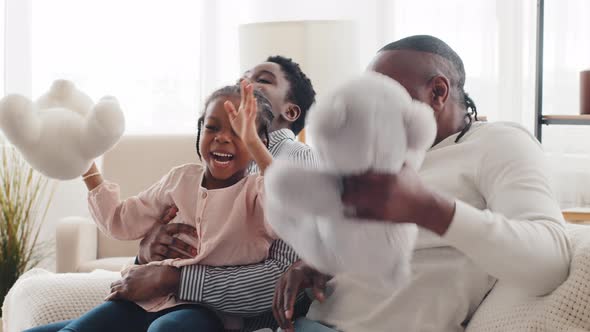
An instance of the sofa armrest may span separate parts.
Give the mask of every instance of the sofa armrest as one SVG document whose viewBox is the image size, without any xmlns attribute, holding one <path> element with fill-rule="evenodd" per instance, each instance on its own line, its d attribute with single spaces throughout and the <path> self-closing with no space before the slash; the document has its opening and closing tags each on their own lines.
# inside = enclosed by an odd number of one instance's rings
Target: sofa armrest
<svg viewBox="0 0 590 332">
<path fill-rule="evenodd" d="M 525 294 L 517 287 L 499 281 L 476 311 L 465 332 L 495 332 L 514 331 L 525 332 L 582 331 L 590 331 L 590 284 L 588 280 L 588 271 L 590 271 L 590 226 L 566 224 L 566 229 L 572 254 L 569 275 L 565 282 L 550 294 L 542 297 L 535 297 Z"/>
<path fill-rule="evenodd" d="M 97 271 L 90 273 L 53 273 L 39 268 L 35 268 L 24 273 L 16 282 L 7 294 L 2 307 L 3 315 L 4 332 L 19 332 L 37 326 L 64 320 L 76 319 L 93 308 L 103 303 L 105 298 L 110 293 L 110 284 L 121 277 L 119 272 Z"/>
<path fill-rule="evenodd" d="M 56 270 L 58 273 L 77 272 L 81 263 L 97 259 L 97 227 L 90 219 L 82 217 L 67 217 L 58 222 L 56 233 Z"/>
</svg>

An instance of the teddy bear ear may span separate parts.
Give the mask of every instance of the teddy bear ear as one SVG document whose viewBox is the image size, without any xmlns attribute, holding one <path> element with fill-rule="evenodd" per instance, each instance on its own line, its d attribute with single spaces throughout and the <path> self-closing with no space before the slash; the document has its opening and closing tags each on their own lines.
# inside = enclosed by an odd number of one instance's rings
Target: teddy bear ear
<svg viewBox="0 0 590 332">
<path fill-rule="evenodd" d="M 318 104 L 315 110 L 310 111 L 310 115 L 313 115 L 308 121 L 310 128 L 310 134 L 315 134 L 332 136 L 340 131 L 347 121 L 347 111 L 346 113 L 347 106 L 346 102 L 341 96 L 335 96 L 330 100 L 326 100 Z"/>
<path fill-rule="evenodd" d="M 406 129 L 406 133 L 408 148 L 407 163 L 414 168 L 418 169 L 422 162 L 425 153 L 432 145 L 435 139 L 437 129 L 436 122 L 434 118 L 434 113 L 431 107 L 421 102 L 413 100 L 409 109 L 404 115 L 404 121 Z"/>
<path fill-rule="evenodd" d="M 51 88 L 50 86 L 49 94 L 56 97 L 62 97 L 69 94 L 75 89 L 75 85 L 70 81 L 62 79 L 58 79 L 53 82 Z"/>
<path fill-rule="evenodd" d="M 108 96 L 102 98 L 93 108 L 87 116 L 85 130 L 80 145 L 84 156 L 91 158 L 95 158 L 105 153 L 119 140 L 123 133 L 125 128 L 125 118 L 117 100 L 113 97 Z"/>
<path fill-rule="evenodd" d="M 73 82 L 61 79 L 53 82 L 51 87 L 47 92 L 36 99 L 35 104 L 39 110 L 42 110 L 52 108 L 62 108 L 79 114 L 80 116 L 85 117 L 88 113 L 94 104 L 91 98 L 83 92 L 77 89 Z"/>
<path fill-rule="evenodd" d="M 3 131 L 10 142 L 19 148 L 24 148 L 36 145 L 39 139 L 41 126 L 38 116 L 34 109 L 34 106 L 31 100 L 21 95 L 14 94 L 6 96 L 0 100 L 0 129 Z"/>
</svg>

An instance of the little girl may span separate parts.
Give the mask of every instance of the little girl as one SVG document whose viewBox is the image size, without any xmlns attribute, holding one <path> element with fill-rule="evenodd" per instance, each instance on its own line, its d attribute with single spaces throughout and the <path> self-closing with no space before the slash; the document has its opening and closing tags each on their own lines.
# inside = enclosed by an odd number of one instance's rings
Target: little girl
<svg viewBox="0 0 590 332">
<path fill-rule="evenodd" d="M 268 142 L 268 129 L 272 120 L 271 104 L 246 81 L 242 81 L 239 86 L 227 86 L 213 93 L 207 100 L 204 113 L 198 120 L 197 152 L 204 165 L 188 164 L 173 169 L 157 183 L 136 196 L 120 201 L 118 184 L 103 181 L 94 165 L 84 178 L 89 189 L 89 206 L 91 214 L 101 231 L 117 239 L 130 240 L 141 238 L 152 228 L 167 207 L 174 205 L 179 209 L 175 221 L 191 224 L 196 228 L 197 240 L 184 234 L 177 235 L 198 250 L 196 256 L 186 259 L 169 259 L 149 264 L 180 266 L 195 264 L 218 266 L 253 264 L 262 261 L 267 257 L 271 243 L 276 237 L 264 220 L 263 206 L 263 173 L 273 160 L 264 142 Z M 136 303 L 149 312 L 160 311 L 181 304 L 171 293 L 168 297 Z M 247 169 L 252 159 L 257 163 L 261 173 L 247 176 Z"/>
</svg>

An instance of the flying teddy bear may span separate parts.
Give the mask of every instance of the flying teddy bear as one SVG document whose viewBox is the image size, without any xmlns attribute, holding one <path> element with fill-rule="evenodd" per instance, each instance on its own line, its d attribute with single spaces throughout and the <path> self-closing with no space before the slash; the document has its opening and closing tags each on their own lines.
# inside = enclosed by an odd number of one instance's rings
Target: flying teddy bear
<svg viewBox="0 0 590 332">
<path fill-rule="evenodd" d="M 87 171 L 94 160 L 113 147 L 123 134 L 125 126 L 124 116 L 116 99 L 110 96 L 104 97 L 96 104 L 85 94 L 76 88 L 72 82 L 65 80 L 55 80 L 48 92 L 40 97 L 34 102 L 23 96 L 15 94 L 6 96 L 0 100 L 0 128 L 5 134 L 7 138 L 21 153 L 24 158 L 32 167 L 48 177 L 63 180 L 76 178 Z"/>
<path fill-rule="evenodd" d="M 394 174 L 400 171 L 404 163 L 418 171 L 426 152 L 435 140 L 436 126 L 432 109 L 426 104 L 413 100 L 401 84 L 386 76 L 371 71 L 347 82 L 314 106 L 308 116 L 307 131 L 319 160 L 319 167 L 305 167 L 282 160 L 275 161 L 265 174 L 267 219 L 279 237 L 292 246 L 302 259 L 321 272 L 331 275 L 344 275 L 375 285 L 398 286 L 409 278 L 410 262 L 418 231 L 416 224 L 397 224 L 358 219 L 341 203 L 342 181 L 343 176 L 356 175 L 371 171 L 381 173 Z"/>
</svg>

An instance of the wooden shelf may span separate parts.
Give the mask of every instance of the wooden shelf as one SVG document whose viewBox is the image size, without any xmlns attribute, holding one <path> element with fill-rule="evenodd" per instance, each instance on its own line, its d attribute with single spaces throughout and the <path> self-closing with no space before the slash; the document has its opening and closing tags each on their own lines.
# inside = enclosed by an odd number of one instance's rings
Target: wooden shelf
<svg viewBox="0 0 590 332">
<path fill-rule="evenodd" d="M 546 125 L 590 125 L 590 115 L 543 115 L 542 119 L 542 123 Z"/>
<path fill-rule="evenodd" d="M 590 125 L 590 115 L 543 115 L 543 86 L 544 42 L 545 18 L 545 0 L 537 0 L 536 39 L 536 53 L 535 76 L 535 128 L 534 132 L 537 139 L 542 143 L 542 137 L 543 125 Z"/>
<path fill-rule="evenodd" d="M 562 211 L 564 218 L 567 222 L 573 223 L 590 224 L 590 208 L 578 208 L 574 209 L 569 209 Z"/>
</svg>

